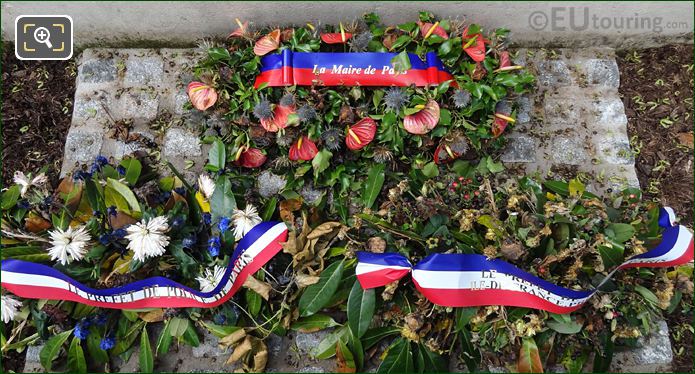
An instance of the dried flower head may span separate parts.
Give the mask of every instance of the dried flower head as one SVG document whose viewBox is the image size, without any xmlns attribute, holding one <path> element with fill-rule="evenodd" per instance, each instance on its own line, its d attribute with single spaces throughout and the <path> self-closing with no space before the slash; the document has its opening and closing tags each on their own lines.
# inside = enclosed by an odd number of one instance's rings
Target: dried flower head
<svg viewBox="0 0 695 374">
<path fill-rule="evenodd" d="M 343 133 L 336 128 L 330 128 L 322 133 L 321 138 L 326 148 L 331 151 L 335 151 L 340 149 L 343 142 Z"/>
<path fill-rule="evenodd" d="M 311 106 L 307 104 L 306 104 L 302 106 L 297 110 L 297 115 L 298 119 L 302 122 L 309 122 L 313 120 L 317 117 L 317 113 L 315 109 Z"/>
<path fill-rule="evenodd" d="M 459 109 L 465 108 L 469 105 L 471 100 L 471 96 L 469 92 L 465 90 L 461 89 L 459 89 L 453 94 L 453 98 L 454 106 Z"/>
<path fill-rule="evenodd" d="M 255 105 L 253 110 L 254 116 L 260 120 L 267 120 L 273 118 L 273 111 L 271 103 L 265 98 L 261 98 L 261 100 Z"/>
<path fill-rule="evenodd" d="M 380 163 L 387 163 L 392 161 L 394 157 L 393 153 L 392 152 L 388 147 L 383 146 L 379 146 L 374 148 L 373 153 L 373 158 L 375 162 Z"/>
<path fill-rule="evenodd" d="M 373 37 L 372 33 L 368 31 L 364 31 L 366 32 L 361 33 L 354 37 L 350 41 L 350 47 L 353 52 L 363 52 L 367 50 L 368 46 L 371 41 Z"/>
<path fill-rule="evenodd" d="M 384 97 L 384 101 L 386 108 L 392 111 L 399 111 L 408 101 L 408 95 L 406 91 L 399 87 L 393 87 L 386 90 Z"/>
<path fill-rule="evenodd" d="M 286 179 L 282 176 L 274 174 L 270 171 L 266 170 L 259 175 L 257 180 L 259 193 L 262 197 L 268 198 L 276 195 L 280 193 L 285 187 L 287 183 Z"/>
<path fill-rule="evenodd" d="M 280 100 L 279 104 L 283 106 L 289 107 L 294 105 L 295 103 L 295 99 L 293 94 L 289 93 L 287 94 L 285 94 Z"/>
</svg>

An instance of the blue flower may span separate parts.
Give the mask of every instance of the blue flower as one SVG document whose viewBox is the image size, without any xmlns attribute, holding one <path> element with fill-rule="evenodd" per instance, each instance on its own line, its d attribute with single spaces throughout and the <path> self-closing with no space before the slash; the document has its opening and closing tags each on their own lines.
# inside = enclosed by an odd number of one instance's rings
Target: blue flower
<svg viewBox="0 0 695 374">
<path fill-rule="evenodd" d="M 231 219 L 228 217 L 222 217 L 219 222 L 218 224 L 218 228 L 222 233 L 226 232 L 229 228 L 231 224 Z"/>
<path fill-rule="evenodd" d="M 215 257 L 219 255 L 220 252 L 221 242 L 219 237 L 215 236 L 215 237 L 210 238 L 208 242 L 208 250 L 211 256 Z"/>
<path fill-rule="evenodd" d="M 212 218 L 210 213 L 203 213 L 202 217 L 203 219 L 204 224 L 209 226 L 211 223 Z"/>
<path fill-rule="evenodd" d="M 110 243 L 111 239 L 111 235 L 109 234 L 103 234 L 99 236 L 99 242 L 103 245 L 107 245 Z"/>
<path fill-rule="evenodd" d="M 92 176 L 92 174 L 81 170 L 77 170 L 73 175 L 73 180 L 76 181 L 83 180 L 83 181 L 91 178 Z"/>
<path fill-rule="evenodd" d="M 99 172 L 100 170 L 101 172 L 101 166 L 95 162 L 96 163 L 93 163 L 90 169 L 90 174 L 94 174 Z"/>
<path fill-rule="evenodd" d="M 166 203 L 169 199 L 171 196 L 171 192 L 165 191 L 160 194 L 157 199 L 159 203 Z"/>
<path fill-rule="evenodd" d="M 100 166 L 104 166 L 108 164 L 108 160 L 105 156 L 101 155 L 98 155 L 95 160 L 95 164 L 99 165 Z"/>
<path fill-rule="evenodd" d="M 74 335 L 81 340 L 85 340 L 88 336 L 90 332 L 88 328 L 89 326 L 89 322 L 85 319 L 83 319 L 75 325 L 73 332 Z"/>
<path fill-rule="evenodd" d="M 117 210 L 116 206 L 109 206 L 107 209 L 107 214 L 111 216 L 116 216 L 117 214 Z"/>
<path fill-rule="evenodd" d="M 113 230 L 111 234 L 114 237 L 118 239 L 121 239 L 125 237 L 127 233 L 126 229 L 120 228 L 119 229 Z"/>
<path fill-rule="evenodd" d="M 95 315 L 93 318 L 95 324 L 99 326 L 101 326 L 105 325 L 108 320 L 108 314 L 106 313 L 102 313 Z"/>
<path fill-rule="evenodd" d="M 186 248 L 190 249 L 194 247 L 197 242 L 197 238 L 195 234 L 190 234 L 183 239 L 182 242 L 183 247 Z"/>
<path fill-rule="evenodd" d="M 102 213 L 101 212 L 97 210 L 93 210 L 92 215 L 96 217 L 101 217 Z"/>
<path fill-rule="evenodd" d="M 51 205 L 53 202 L 54 201 L 53 196 L 48 196 L 43 199 L 42 203 L 47 206 Z"/>
<path fill-rule="evenodd" d="M 185 224 L 185 219 L 181 216 L 176 216 L 172 221 L 172 226 L 175 227 L 179 227 Z"/>
<path fill-rule="evenodd" d="M 184 196 L 186 192 L 186 189 L 183 187 L 178 187 L 173 190 L 178 194 L 182 196 Z"/>
<path fill-rule="evenodd" d="M 17 204 L 17 206 L 18 208 L 27 210 L 30 209 L 31 206 L 29 202 L 25 200 L 20 200 Z"/>
<path fill-rule="evenodd" d="M 124 176 L 126 173 L 126 171 L 125 167 L 119 165 L 116 169 L 119 174 L 119 175 Z"/>
<path fill-rule="evenodd" d="M 106 336 L 101 340 L 100 344 L 100 348 L 103 350 L 107 350 L 112 349 L 115 345 L 115 338 L 111 336 Z"/>
</svg>

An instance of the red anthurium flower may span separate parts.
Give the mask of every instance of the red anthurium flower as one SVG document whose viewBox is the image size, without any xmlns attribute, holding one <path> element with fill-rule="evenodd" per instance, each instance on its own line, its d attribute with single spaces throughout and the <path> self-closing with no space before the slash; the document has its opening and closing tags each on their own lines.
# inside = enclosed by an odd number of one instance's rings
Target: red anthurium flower
<svg viewBox="0 0 695 374">
<path fill-rule="evenodd" d="M 281 33 L 280 29 L 275 29 L 267 35 L 258 40 L 255 44 L 254 49 L 254 53 L 258 56 L 263 56 L 279 47 Z"/>
<path fill-rule="evenodd" d="M 287 128 L 288 119 L 290 114 L 295 113 L 296 110 L 294 105 L 290 106 L 276 105 L 273 111 L 273 117 L 266 119 L 261 119 L 260 121 L 262 126 L 266 131 L 273 132 L 277 132 L 281 129 Z"/>
<path fill-rule="evenodd" d="M 512 65 L 511 59 L 508 51 L 503 51 L 499 53 L 499 55 L 500 65 L 498 69 L 495 70 L 495 72 L 500 72 L 504 71 L 517 70 L 522 68 L 522 66 L 516 65 Z"/>
<path fill-rule="evenodd" d="M 434 160 L 435 164 L 445 164 L 451 162 L 460 157 L 460 154 L 454 152 L 449 145 L 441 142 L 435 150 L 434 155 Z"/>
<path fill-rule="evenodd" d="M 468 35 L 468 26 L 463 33 L 463 48 L 466 53 L 470 56 L 472 60 L 476 62 L 480 62 L 485 59 L 485 55 L 486 49 L 484 44 L 489 42 L 479 33 Z"/>
<path fill-rule="evenodd" d="M 194 81 L 189 83 L 187 87 L 187 93 L 191 102 L 196 109 L 203 111 L 214 105 L 216 101 L 218 96 L 214 88 L 210 86 L 203 83 Z"/>
<path fill-rule="evenodd" d="M 244 37 L 248 36 L 248 28 L 249 22 L 247 21 L 242 23 L 237 17 L 235 20 L 238 26 L 238 28 L 231 33 L 230 33 L 228 37 Z"/>
<path fill-rule="evenodd" d="M 368 117 L 362 119 L 352 126 L 347 127 L 347 134 L 345 139 L 347 147 L 352 150 L 358 150 L 366 146 L 374 139 L 377 127 L 376 122 Z"/>
<path fill-rule="evenodd" d="M 467 138 L 461 133 L 455 131 L 441 141 L 434 153 L 434 162 L 437 164 L 443 164 L 451 162 L 462 156 L 464 154 L 470 149 Z"/>
<path fill-rule="evenodd" d="M 321 33 L 321 39 L 324 43 L 329 44 L 343 44 L 347 42 L 354 34 L 345 32 L 343 33 Z"/>
<path fill-rule="evenodd" d="M 433 34 L 441 37 L 444 39 L 448 39 L 449 37 L 446 31 L 439 25 L 439 21 L 433 24 L 428 22 L 424 23 L 419 20 L 417 23 L 419 27 L 421 36 L 426 39 Z"/>
<path fill-rule="evenodd" d="M 289 154 L 289 159 L 293 161 L 302 160 L 307 161 L 311 160 L 315 157 L 318 152 L 318 150 L 314 142 L 310 140 L 307 136 L 302 136 L 290 147 Z"/>
<path fill-rule="evenodd" d="M 237 165 L 242 167 L 251 168 L 255 168 L 259 167 L 264 164 L 268 157 L 259 149 L 255 148 L 249 148 L 244 151 L 240 153 L 239 157 L 235 163 Z"/>
<path fill-rule="evenodd" d="M 499 137 L 505 130 L 509 123 L 514 123 L 515 119 L 501 113 L 496 113 L 495 116 L 494 121 L 492 125 L 492 133 L 494 138 Z"/>
<path fill-rule="evenodd" d="M 343 25 L 340 23 L 340 33 L 322 33 L 321 38 L 324 43 L 331 44 L 344 44 L 354 35 L 351 33 L 345 32 Z"/>
<path fill-rule="evenodd" d="M 431 130 L 436 127 L 440 117 L 440 108 L 437 102 L 433 100 L 429 100 L 426 105 L 422 106 L 422 109 L 416 113 L 404 117 L 404 126 L 405 130 L 412 134 L 420 135 L 428 133 Z"/>
</svg>

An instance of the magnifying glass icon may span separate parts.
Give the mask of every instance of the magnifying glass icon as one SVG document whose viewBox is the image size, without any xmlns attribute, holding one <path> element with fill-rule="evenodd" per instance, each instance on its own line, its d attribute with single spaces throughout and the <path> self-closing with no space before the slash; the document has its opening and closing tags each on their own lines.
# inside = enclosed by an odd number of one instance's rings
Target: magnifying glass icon
<svg viewBox="0 0 695 374">
<path fill-rule="evenodd" d="M 49 48 L 52 48 L 52 44 L 49 39 L 50 39 L 50 33 L 48 29 L 44 27 L 40 27 L 36 29 L 35 30 L 33 35 L 36 42 L 44 44 Z"/>
</svg>

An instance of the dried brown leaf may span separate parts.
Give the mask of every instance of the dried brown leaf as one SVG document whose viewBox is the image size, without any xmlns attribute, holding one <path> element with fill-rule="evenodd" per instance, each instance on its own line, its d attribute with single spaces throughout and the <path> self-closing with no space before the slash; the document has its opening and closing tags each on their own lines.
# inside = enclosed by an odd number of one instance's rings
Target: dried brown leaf
<svg viewBox="0 0 695 374">
<path fill-rule="evenodd" d="M 269 300 L 269 295 L 272 288 L 268 283 L 257 279 L 253 276 L 249 276 L 246 280 L 243 285 L 245 287 L 252 290 L 261 296 L 265 301 Z"/>
<path fill-rule="evenodd" d="M 682 145 L 686 146 L 692 150 L 694 147 L 694 136 L 693 132 L 688 132 L 684 133 L 678 133 L 677 136 L 678 142 Z"/>
<path fill-rule="evenodd" d="M 164 320 L 164 309 L 160 308 L 158 308 L 147 312 L 139 313 L 139 318 L 144 321 L 149 323 L 150 322 L 160 322 Z"/>
<path fill-rule="evenodd" d="M 52 226 L 51 222 L 45 219 L 38 215 L 31 213 L 25 220 L 25 229 L 32 233 L 37 233 L 48 229 Z"/>
<path fill-rule="evenodd" d="M 299 288 L 303 288 L 316 283 L 320 280 L 320 277 L 318 276 L 302 274 L 296 274 L 295 278 L 297 285 Z"/>
<path fill-rule="evenodd" d="M 242 343 L 235 347 L 234 350 L 229 358 L 226 362 L 226 364 L 231 364 L 237 362 L 252 351 L 252 337 L 246 336 Z"/>
<path fill-rule="evenodd" d="M 219 340 L 218 344 L 221 349 L 225 349 L 231 346 L 240 341 L 247 336 L 245 329 L 240 329 L 226 336 Z"/>
</svg>

